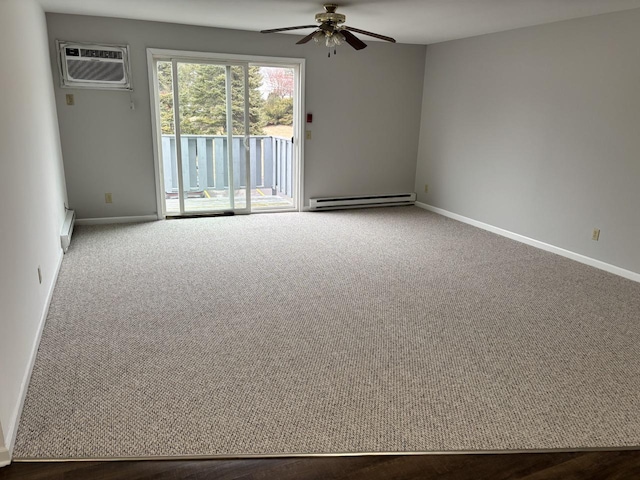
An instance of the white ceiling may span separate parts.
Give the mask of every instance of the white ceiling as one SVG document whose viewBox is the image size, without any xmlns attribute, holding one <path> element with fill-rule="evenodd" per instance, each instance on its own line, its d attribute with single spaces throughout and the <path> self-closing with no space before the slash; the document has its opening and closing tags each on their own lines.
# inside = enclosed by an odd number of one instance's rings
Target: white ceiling
<svg viewBox="0 0 640 480">
<path fill-rule="evenodd" d="M 343 0 L 337 0 L 338 12 L 347 15 L 347 25 L 393 37 L 402 43 L 427 44 L 569 19 L 636 8 L 640 8 L 640 0 Z M 322 1 L 298 0 L 39 0 L 46 12 L 53 12 L 139 19 L 257 31 L 265 29 L 314 24 L 314 14 L 322 11 Z M 313 30 L 300 30 L 290 33 L 305 34 Z"/>
</svg>

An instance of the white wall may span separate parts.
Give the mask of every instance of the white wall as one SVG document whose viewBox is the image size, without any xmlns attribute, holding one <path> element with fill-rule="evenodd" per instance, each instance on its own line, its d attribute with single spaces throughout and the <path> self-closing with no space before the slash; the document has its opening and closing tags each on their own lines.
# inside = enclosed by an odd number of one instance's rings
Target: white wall
<svg viewBox="0 0 640 480">
<path fill-rule="evenodd" d="M 65 188 L 46 32 L 45 16 L 40 7 L 32 0 L 0 0 L 0 66 L 0 206 L 0 252 L 1 257 L 0 292 L 0 421 L 4 439 L 10 448 L 14 439 L 22 398 L 30 370 L 33 350 L 36 345 L 49 294 L 54 283 L 61 256 L 59 235 L 64 216 Z M 39 284 L 37 269 L 41 267 L 43 282 Z"/>
<path fill-rule="evenodd" d="M 2 429 L 0 424 L 0 467 L 6 466 L 10 463 L 11 457 L 7 448 L 5 445 Z"/>
<path fill-rule="evenodd" d="M 394 45 L 371 41 L 367 49 L 357 52 L 347 46 L 340 47 L 337 55 L 327 59 L 327 49 L 312 44 L 295 46 L 298 37 L 289 35 L 264 35 L 259 33 L 162 23 L 70 15 L 47 14 L 50 44 L 54 63 L 53 41 L 60 40 L 129 44 L 131 51 L 136 111 L 129 110 L 129 93 L 59 88 L 56 70 L 56 95 L 70 204 L 82 218 L 153 214 L 156 210 L 154 173 L 146 53 L 147 47 L 240 54 L 306 58 L 306 110 L 313 113 L 312 140 L 305 143 L 305 197 L 413 191 L 419 130 L 425 47 L 414 45 Z M 74 93 L 76 106 L 70 107 L 65 105 L 65 93 Z M 104 204 L 105 192 L 113 192 L 113 204 Z"/>
<path fill-rule="evenodd" d="M 416 181 L 419 201 L 636 272 L 640 272 L 640 101 L 640 10 L 632 10 L 432 45 L 427 48 L 421 131 Z M 591 241 L 593 227 L 601 228 L 600 242 Z M 424 184 L 429 184 L 429 194 L 424 193 Z"/>
</svg>

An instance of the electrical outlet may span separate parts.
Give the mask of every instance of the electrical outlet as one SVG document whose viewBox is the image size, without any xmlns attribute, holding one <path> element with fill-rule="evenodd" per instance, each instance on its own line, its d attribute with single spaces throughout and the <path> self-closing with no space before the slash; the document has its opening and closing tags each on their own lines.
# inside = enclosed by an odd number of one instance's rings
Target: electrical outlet
<svg viewBox="0 0 640 480">
<path fill-rule="evenodd" d="M 113 203 L 112 194 L 113 193 L 105 193 L 105 203 L 109 204 Z"/>
<path fill-rule="evenodd" d="M 74 95 L 72 94 L 66 94 L 66 103 L 68 106 L 72 106 L 75 104 L 74 99 Z"/>
<path fill-rule="evenodd" d="M 42 277 L 41 268 L 39 265 L 37 269 L 38 275 L 39 283 L 42 284 Z"/>
<path fill-rule="evenodd" d="M 424 192 L 427 193 L 428 193 L 428 184 L 425 184 L 424 187 Z"/>
<path fill-rule="evenodd" d="M 597 241 L 599 240 L 600 230 L 601 229 L 594 228 L 592 235 L 592 240 Z"/>
</svg>

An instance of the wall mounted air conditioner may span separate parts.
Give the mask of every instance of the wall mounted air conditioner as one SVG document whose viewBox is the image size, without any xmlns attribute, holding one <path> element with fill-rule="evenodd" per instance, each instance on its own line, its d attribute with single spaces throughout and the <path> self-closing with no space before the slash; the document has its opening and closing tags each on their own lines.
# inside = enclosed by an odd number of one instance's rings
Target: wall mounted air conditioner
<svg viewBox="0 0 640 480">
<path fill-rule="evenodd" d="M 132 90 L 131 84 L 129 58 L 129 47 L 125 45 L 103 45 L 87 44 L 57 41 L 61 86 L 68 88 L 82 88 Z"/>
</svg>

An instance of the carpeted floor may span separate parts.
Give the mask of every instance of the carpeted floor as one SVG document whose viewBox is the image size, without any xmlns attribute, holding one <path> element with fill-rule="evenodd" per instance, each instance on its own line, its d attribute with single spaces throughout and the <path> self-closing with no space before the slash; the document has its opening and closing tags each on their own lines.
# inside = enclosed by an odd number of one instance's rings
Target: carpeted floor
<svg viewBox="0 0 640 480">
<path fill-rule="evenodd" d="M 640 284 L 595 269 L 413 207 L 313 213 L 293 213 L 168 221 L 134 225 L 78 227 L 62 266 L 21 419 L 15 451 L 16 458 L 76 458 L 315 453 L 504 450 L 640 446 Z"/>
</svg>

